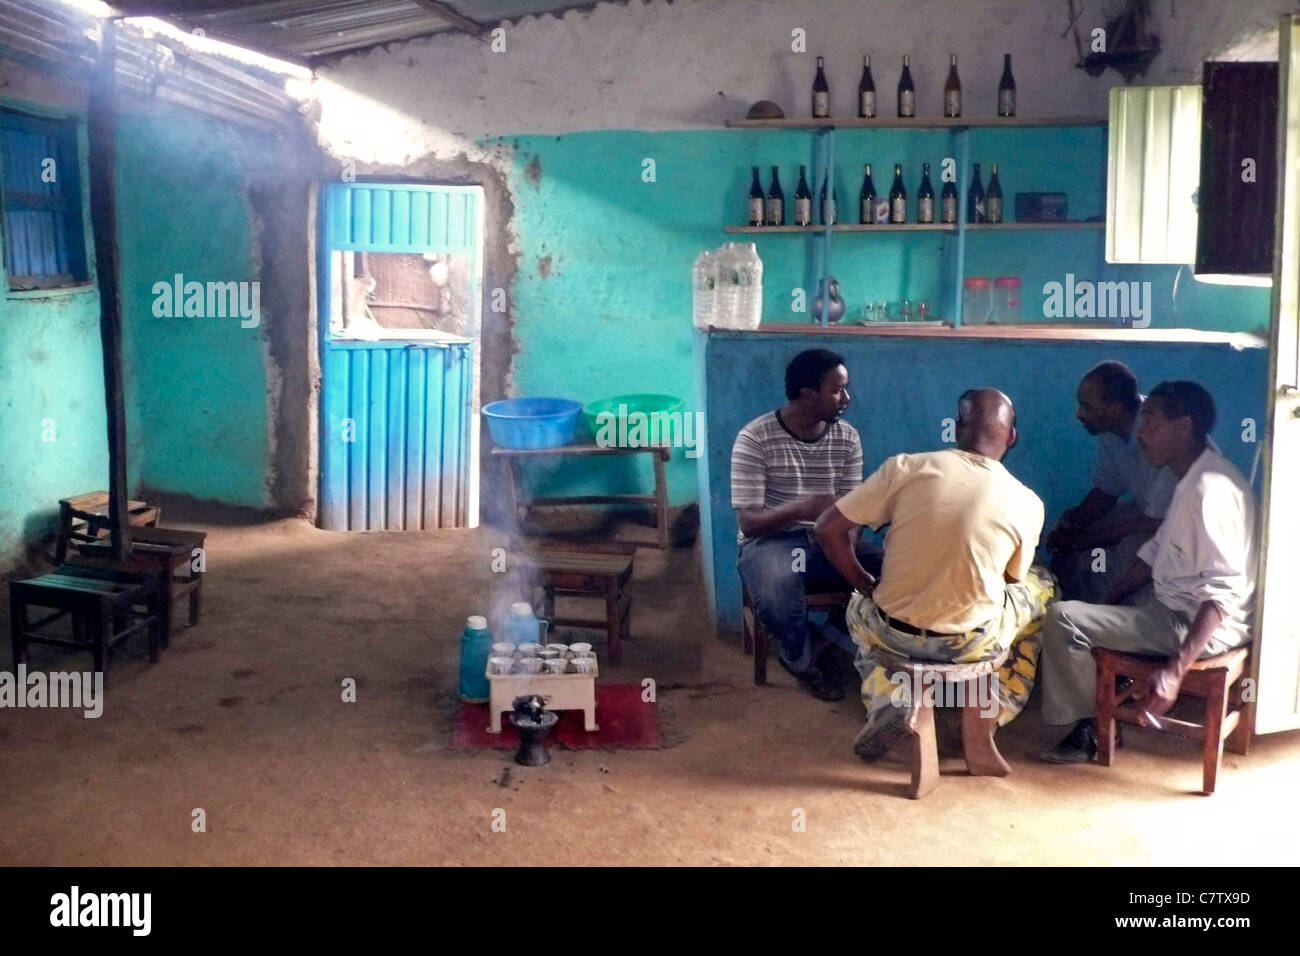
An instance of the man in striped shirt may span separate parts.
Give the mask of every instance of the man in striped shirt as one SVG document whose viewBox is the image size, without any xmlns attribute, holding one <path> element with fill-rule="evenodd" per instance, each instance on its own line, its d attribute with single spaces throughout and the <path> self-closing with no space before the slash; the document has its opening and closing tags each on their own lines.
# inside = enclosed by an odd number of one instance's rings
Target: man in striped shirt
<svg viewBox="0 0 1300 956">
<path fill-rule="evenodd" d="M 805 593 L 849 591 L 851 587 L 830 564 L 811 530 L 821 512 L 862 482 L 863 452 L 857 430 L 841 418 L 849 403 L 849 376 L 842 356 L 823 348 L 802 352 L 789 363 L 785 373 L 786 405 L 753 420 L 740 431 L 733 447 L 731 470 L 732 505 L 739 519 L 739 571 L 761 624 L 780 642 L 779 662 L 812 694 L 822 700 L 842 700 L 844 690 L 818 665 L 830 643 L 810 634 Z M 863 537 L 855 542 L 860 561 L 873 574 L 879 574 L 882 553 L 873 539 Z"/>
</svg>

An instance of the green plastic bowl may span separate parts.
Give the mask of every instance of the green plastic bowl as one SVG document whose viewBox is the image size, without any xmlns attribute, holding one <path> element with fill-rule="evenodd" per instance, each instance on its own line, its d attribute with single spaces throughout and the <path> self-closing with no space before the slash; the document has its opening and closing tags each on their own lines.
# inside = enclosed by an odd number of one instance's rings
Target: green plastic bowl
<svg viewBox="0 0 1300 956">
<path fill-rule="evenodd" d="M 679 398 L 671 395 L 638 393 L 617 396 L 592 402 L 584 407 L 584 416 L 593 437 L 598 434 L 600 425 L 597 419 L 601 413 L 608 412 L 616 416 L 613 426 L 618 427 L 617 416 L 639 412 L 649 415 L 655 412 L 671 413 L 681 411 L 684 402 Z M 625 406 L 625 410 L 620 410 L 620 406 Z"/>
</svg>

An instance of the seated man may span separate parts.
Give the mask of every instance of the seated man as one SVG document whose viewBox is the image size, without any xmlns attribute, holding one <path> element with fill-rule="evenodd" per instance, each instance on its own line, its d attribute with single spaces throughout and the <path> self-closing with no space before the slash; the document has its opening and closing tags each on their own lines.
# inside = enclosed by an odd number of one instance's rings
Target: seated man
<svg viewBox="0 0 1300 956">
<path fill-rule="evenodd" d="M 966 392 L 959 401 L 955 449 L 893 457 L 818 519 L 817 535 L 831 561 L 859 592 L 851 602 L 847 620 L 860 653 L 857 661 L 868 718 L 853 747 L 864 760 L 880 757 L 904 734 L 910 699 L 896 700 L 895 687 L 872 653 L 875 646 L 913 659 L 968 663 L 995 658 L 1010 645 L 1013 650 L 998 674 L 999 724 L 1006 724 L 1022 710 L 1034 686 L 1039 624 L 1056 589 L 1049 571 L 1031 565 L 1045 516 L 1043 502 L 1000 464 L 1017 439 L 1013 405 L 1003 393 L 989 388 Z M 855 561 L 847 536 L 859 526 L 888 526 L 880 583 Z"/>
<path fill-rule="evenodd" d="M 1054 606 L 1043 627 L 1043 717 L 1050 724 L 1075 726 L 1058 746 L 1041 754 L 1042 759 L 1056 763 L 1084 763 L 1096 756 L 1096 666 L 1090 650 L 1095 647 L 1168 658 L 1168 663 L 1138 694 L 1154 726 L 1176 701 L 1184 673 L 1197 658 L 1216 655 L 1248 642 L 1255 585 L 1255 501 L 1250 487 L 1236 467 L 1208 444 L 1216 413 L 1211 396 L 1197 382 L 1165 381 L 1151 391 L 1141 412 L 1138 441 L 1150 464 L 1168 466 L 1178 479 L 1168 512 L 1156 535 L 1142 547 L 1127 574 L 1107 591 L 1099 605 L 1070 600 Z M 1149 584 L 1154 587 L 1140 607 L 1118 606 L 1120 602 Z"/>
<path fill-rule="evenodd" d="M 1153 466 L 1140 455 L 1136 438 L 1138 416 L 1143 403 L 1136 377 L 1128 367 L 1116 361 L 1106 361 L 1087 372 L 1077 387 L 1077 418 L 1089 434 L 1097 437 L 1097 460 L 1093 487 L 1079 504 L 1065 511 L 1046 540 L 1046 548 L 1053 556 L 1051 566 L 1065 598 L 1094 601 L 1125 574 L 1141 546 L 1154 535 L 1168 507 L 1176 480 L 1169 468 Z M 1102 549 L 1104 556 L 1095 554 L 1095 549 Z"/>
<path fill-rule="evenodd" d="M 731 472 L 732 504 L 739 518 L 739 573 L 753 600 L 758 620 L 780 643 L 779 662 L 815 696 L 826 701 L 843 699 L 843 689 L 816 664 L 830 644 L 822 639 L 810 640 L 805 592 L 848 590 L 848 584 L 830 567 L 812 534 L 813 522 L 822 511 L 862 480 L 863 454 L 857 430 L 840 418 L 850 401 L 847 372 L 841 355 L 822 349 L 801 352 L 788 365 L 785 375 L 786 405 L 753 420 L 740 431 L 733 447 Z M 862 560 L 879 569 L 879 548 L 871 540 L 859 543 Z"/>
</svg>

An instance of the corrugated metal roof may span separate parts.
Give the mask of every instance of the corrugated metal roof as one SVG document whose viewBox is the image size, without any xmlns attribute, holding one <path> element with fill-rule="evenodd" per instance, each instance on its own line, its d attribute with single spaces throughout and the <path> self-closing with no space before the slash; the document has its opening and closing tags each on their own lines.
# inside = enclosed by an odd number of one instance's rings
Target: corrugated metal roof
<svg viewBox="0 0 1300 956">
<path fill-rule="evenodd" d="M 278 0 L 240 4 L 224 0 L 108 0 L 114 8 L 129 16 L 156 16 L 189 30 L 203 29 L 206 35 L 298 62 L 307 62 L 375 45 L 452 30 L 474 32 L 476 26 L 486 27 L 528 15 L 594 6 L 591 2 L 581 3 L 540 0 L 336 0 Z"/>
</svg>

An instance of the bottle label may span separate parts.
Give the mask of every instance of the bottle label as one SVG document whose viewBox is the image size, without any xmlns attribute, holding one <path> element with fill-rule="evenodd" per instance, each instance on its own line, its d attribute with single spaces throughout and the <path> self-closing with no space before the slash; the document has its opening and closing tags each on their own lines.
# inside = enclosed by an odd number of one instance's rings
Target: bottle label
<svg viewBox="0 0 1300 956">
<path fill-rule="evenodd" d="M 750 197 L 749 202 L 749 220 L 751 224 L 761 224 L 764 220 L 764 215 L 765 203 L 763 198 Z"/>
<path fill-rule="evenodd" d="M 835 203 L 833 199 L 828 198 L 822 202 L 822 224 L 836 222 L 835 210 Z"/>
<path fill-rule="evenodd" d="M 923 223 L 932 223 L 934 219 L 933 197 L 923 197 L 918 200 L 918 222 Z"/>
<path fill-rule="evenodd" d="M 870 198 L 861 200 L 860 209 L 860 222 L 864 224 L 871 224 L 874 219 L 874 200 Z"/>
<path fill-rule="evenodd" d="M 859 91 L 860 102 L 859 111 L 860 116 L 870 118 L 876 116 L 876 95 L 874 91 Z"/>
<path fill-rule="evenodd" d="M 950 117 L 957 117 L 961 115 L 961 91 L 945 91 L 944 98 L 944 106 L 945 116 Z"/>
<path fill-rule="evenodd" d="M 796 197 L 794 204 L 794 225 L 808 225 L 811 220 L 811 200 L 806 198 L 800 198 Z"/>
<path fill-rule="evenodd" d="M 892 209 L 891 220 L 894 223 L 902 223 L 906 221 L 906 201 L 904 197 L 897 197 L 891 200 Z"/>
<path fill-rule="evenodd" d="M 875 220 L 876 224 L 887 224 L 890 220 L 890 204 L 886 197 L 877 197 L 876 203 Z"/>
<path fill-rule="evenodd" d="M 1002 116 L 1014 116 L 1016 104 L 1015 89 L 1004 89 L 999 91 L 998 96 L 998 113 Z"/>
<path fill-rule="evenodd" d="M 1003 202 L 1001 198 L 990 197 L 986 199 L 986 211 L 987 221 L 991 223 L 997 223 L 1002 222 L 1003 212 Z"/>
<path fill-rule="evenodd" d="M 766 201 L 766 224 L 771 225 L 779 225 L 784 223 L 784 208 L 782 199 L 769 197 Z"/>
<path fill-rule="evenodd" d="M 819 92 L 813 93 L 813 117 L 829 117 L 829 92 Z"/>
<path fill-rule="evenodd" d="M 900 116 L 907 117 L 911 117 L 915 115 L 915 95 L 914 91 L 901 91 L 898 95 L 898 112 Z"/>
<path fill-rule="evenodd" d="M 985 200 L 981 198 L 975 201 L 973 205 L 973 216 L 971 221 L 979 223 L 986 221 L 986 213 Z"/>
<path fill-rule="evenodd" d="M 945 223 L 955 223 L 957 218 L 957 201 L 955 197 L 950 196 L 941 199 L 941 221 Z"/>
</svg>

